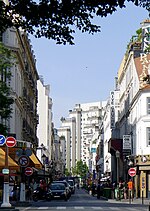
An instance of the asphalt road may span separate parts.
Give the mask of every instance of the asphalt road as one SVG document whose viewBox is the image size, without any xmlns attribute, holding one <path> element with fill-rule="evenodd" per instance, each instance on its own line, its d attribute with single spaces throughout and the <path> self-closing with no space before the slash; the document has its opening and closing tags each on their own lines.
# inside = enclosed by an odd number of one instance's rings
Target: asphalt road
<svg viewBox="0 0 150 211">
<path fill-rule="evenodd" d="M 49 202 L 47 201 L 30 202 L 30 205 L 27 207 L 16 207 L 21 211 L 33 211 L 37 210 L 44 211 L 48 210 L 53 211 L 57 210 L 76 211 L 76 210 L 80 211 L 84 210 L 85 211 L 130 211 L 150 211 L 148 205 L 136 204 L 123 203 L 118 203 L 114 200 L 109 201 L 100 199 L 100 200 L 88 194 L 88 193 L 81 189 L 76 189 L 76 193 L 73 195 L 71 197 L 67 202 L 63 200 L 53 200 Z"/>
</svg>

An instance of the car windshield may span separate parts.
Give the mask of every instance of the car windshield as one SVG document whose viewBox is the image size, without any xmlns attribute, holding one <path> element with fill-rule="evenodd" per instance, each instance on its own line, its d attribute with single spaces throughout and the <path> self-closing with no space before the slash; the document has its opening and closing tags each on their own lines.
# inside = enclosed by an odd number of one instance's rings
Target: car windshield
<svg viewBox="0 0 150 211">
<path fill-rule="evenodd" d="M 68 183 L 65 181 L 54 181 L 54 183 L 57 183 L 65 185 L 65 187 L 68 187 Z"/>
<path fill-rule="evenodd" d="M 74 186 L 74 182 L 72 181 L 68 181 L 68 182 L 70 186 Z"/>
<path fill-rule="evenodd" d="M 51 190 L 65 190 L 65 186 L 62 184 L 51 184 L 50 187 Z"/>
</svg>

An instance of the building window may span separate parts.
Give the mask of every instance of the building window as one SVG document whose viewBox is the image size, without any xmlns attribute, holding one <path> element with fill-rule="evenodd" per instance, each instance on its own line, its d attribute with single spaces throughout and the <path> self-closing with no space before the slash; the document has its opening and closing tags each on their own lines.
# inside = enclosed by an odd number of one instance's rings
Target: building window
<svg viewBox="0 0 150 211">
<path fill-rule="evenodd" d="M 150 146 L 150 127 L 148 127 L 146 128 L 147 138 L 147 145 Z"/>
<path fill-rule="evenodd" d="M 150 97 L 148 97 L 147 100 L 147 114 L 150 114 Z"/>
</svg>

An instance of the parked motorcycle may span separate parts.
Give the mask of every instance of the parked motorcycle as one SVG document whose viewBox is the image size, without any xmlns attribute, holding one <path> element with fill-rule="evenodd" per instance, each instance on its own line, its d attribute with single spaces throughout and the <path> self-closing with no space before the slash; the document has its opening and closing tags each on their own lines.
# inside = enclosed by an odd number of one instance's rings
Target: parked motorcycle
<svg viewBox="0 0 150 211">
<path fill-rule="evenodd" d="M 47 191 L 49 192 L 43 191 L 39 186 L 37 189 L 33 191 L 33 193 L 32 197 L 33 201 L 37 202 L 39 200 L 45 200 L 50 201 L 51 199 L 51 192 Z"/>
</svg>

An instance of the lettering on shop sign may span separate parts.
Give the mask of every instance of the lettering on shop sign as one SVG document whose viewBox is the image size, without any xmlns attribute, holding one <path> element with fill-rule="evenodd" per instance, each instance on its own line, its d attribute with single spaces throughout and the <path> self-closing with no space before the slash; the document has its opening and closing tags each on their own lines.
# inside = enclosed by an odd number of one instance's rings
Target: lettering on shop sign
<svg viewBox="0 0 150 211">
<path fill-rule="evenodd" d="M 131 143 L 131 135 L 123 135 L 123 150 L 131 150 L 131 146 L 132 148 Z"/>
<path fill-rule="evenodd" d="M 114 94 L 113 90 L 110 94 L 110 127 L 111 129 L 115 128 L 115 105 L 114 98 Z"/>
<path fill-rule="evenodd" d="M 148 55 L 145 53 L 141 53 L 140 55 L 140 59 L 142 67 L 142 72 L 140 76 L 140 88 L 146 87 L 145 86 L 148 82 L 149 84 L 150 76 L 150 60 L 148 59 Z"/>
<path fill-rule="evenodd" d="M 143 36 L 143 43 L 142 41 L 143 45 L 143 51 L 144 51 L 149 47 L 150 41 L 150 27 L 148 26 L 144 28 L 143 28 L 142 32 Z"/>
</svg>

